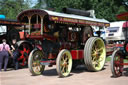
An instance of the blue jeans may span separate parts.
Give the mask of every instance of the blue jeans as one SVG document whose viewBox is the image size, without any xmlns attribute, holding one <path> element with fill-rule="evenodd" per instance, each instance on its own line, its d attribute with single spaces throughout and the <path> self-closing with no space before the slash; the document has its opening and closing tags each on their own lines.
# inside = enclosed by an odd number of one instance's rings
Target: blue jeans
<svg viewBox="0 0 128 85">
<path fill-rule="evenodd" d="M 13 63 L 16 70 L 19 68 L 19 64 L 18 59 L 19 52 L 18 51 L 14 51 L 13 54 Z"/>
</svg>

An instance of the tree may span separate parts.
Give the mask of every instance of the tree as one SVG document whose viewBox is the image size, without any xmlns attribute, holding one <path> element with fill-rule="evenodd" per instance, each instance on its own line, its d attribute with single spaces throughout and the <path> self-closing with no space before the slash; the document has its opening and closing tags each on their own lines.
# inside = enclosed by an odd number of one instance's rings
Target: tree
<svg viewBox="0 0 128 85">
<path fill-rule="evenodd" d="M 32 7 L 34 8 L 41 9 L 46 7 L 46 5 L 45 0 L 37 0 L 37 4 L 34 6 Z"/>
<path fill-rule="evenodd" d="M 124 4 L 125 2 L 122 0 L 91 0 L 92 6 L 92 7 L 96 12 L 96 16 L 99 18 L 104 18 L 110 21 L 116 21 L 116 15 L 127 11 L 128 10 L 126 6 L 128 5 Z"/>
<path fill-rule="evenodd" d="M 96 17 L 99 18 L 104 18 L 110 21 L 115 21 L 116 19 L 116 15 L 123 12 L 127 12 L 128 10 L 128 1 L 126 0 L 67 0 L 69 1 L 65 0 L 48 0 L 46 1 L 48 8 L 53 8 L 57 11 L 61 12 L 62 8 L 67 7 L 71 8 L 75 8 L 83 10 L 87 10 L 94 9 L 95 11 Z"/>
<path fill-rule="evenodd" d="M 26 2 L 27 0 L 26 1 L 22 0 L 0 0 L 0 6 L 1 14 L 7 15 L 5 16 L 9 19 L 16 19 L 16 16 L 22 11 L 29 8 L 29 4 Z"/>
<path fill-rule="evenodd" d="M 79 9 L 86 10 L 88 10 L 90 8 L 90 4 L 89 2 L 88 4 L 89 0 L 67 0 L 69 1 L 65 0 L 47 0 L 47 3 L 46 1 L 48 8 L 53 8 L 57 11 L 62 11 L 62 8 L 66 7 Z"/>
</svg>

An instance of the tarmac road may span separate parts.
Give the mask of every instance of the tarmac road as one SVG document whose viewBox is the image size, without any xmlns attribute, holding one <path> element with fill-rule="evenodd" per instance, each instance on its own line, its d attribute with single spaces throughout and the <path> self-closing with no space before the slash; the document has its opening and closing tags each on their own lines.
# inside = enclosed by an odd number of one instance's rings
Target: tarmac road
<svg viewBox="0 0 128 85">
<path fill-rule="evenodd" d="M 56 66 L 52 67 L 46 67 L 46 69 L 43 74 L 44 75 L 35 76 L 31 76 L 31 74 L 28 69 L 28 68 L 21 69 L 17 70 L 12 70 L 5 72 L 0 72 L 0 85 L 128 85 L 128 74 L 125 74 L 124 76 L 117 78 L 112 78 L 111 75 L 112 75 L 110 70 L 110 66 L 109 62 L 105 64 L 105 66 L 104 70 L 103 70 L 99 72 L 87 72 L 87 69 L 86 71 L 85 67 L 80 66 L 78 67 L 74 70 L 72 70 L 71 75 L 69 77 L 63 78 L 59 78 L 56 71 Z"/>
</svg>

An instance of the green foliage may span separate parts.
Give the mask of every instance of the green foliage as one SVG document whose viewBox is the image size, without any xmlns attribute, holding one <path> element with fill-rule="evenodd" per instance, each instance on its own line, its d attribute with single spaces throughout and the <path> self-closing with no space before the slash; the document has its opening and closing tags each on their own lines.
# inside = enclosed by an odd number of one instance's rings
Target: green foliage
<svg viewBox="0 0 128 85">
<path fill-rule="evenodd" d="M 94 9 L 96 14 L 96 17 L 99 18 L 104 18 L 110 21 L 116 21 L 116 15 L 123 12 L 127 12 L 128 11 L 127 6 L 128 8 L 128 3 L 127 5 L 128 1 L 126 0 L 47 0 L 47 4 L 49 8 L 53 8 L 57 11 L 60 11 L 61 13 L 62 8 L 67 7 L 71 8 L 75 8 L 83 10 L 87 10 Z"/>
<path fill-rule="evenodd" d="M 16 19 L 16 16 L 22 11 L 29 8 L 29 3 L 28 3 L 23 0 L 0 0 L 0 11 L 1 9 L 0 14 L 2 14 L 6 15 L 7 19 Z M 27 1 L 29 0 L 25 0 Z"/>
<path fill-rule="evenodd" d="M 128 9 L 126 9 L 127 5 L 123 3 L 126 3 L 122 0 L 91 0 L 91 4 L 92 2 L 93 4 L 92 8 L 96 11 L 96 16 L 99 18 L 104 18 L 110 21 L 116 21 L 116 15 L 124 12 L 127 12 Z"/>
<path fill-rule="evenodd" d="M 53 8 L 57 11 L 62 11 L 62 8 L 66 7 L 79 9 L 86 10 L 88 10 L 90 8 L 89 1 L 91 0 L 47 0 L 47 3 L 48 7 Z"/>
<path fill-rule="evenodd" d="M 128 11 L 128 0 L 37 0 L 36 4 L 32 7 L 32 3 L 35 3 L 31 1 L 33 0 L 0 0 L 0 14 L 4 14 L 9 19 L 16 19 L 16 17 L 21 11 L 31 8 L 43 9 L 42 8 L 48 9 L 51 8 L 56 10 L 54 11 L 62 12 L 62 8 L 66 7 L 70 8 L 74 8 L 82 10 L 90 10 L 94 9 L 95 11 L 96 17 L 98 18 L 102 18 L 106 19 L 110 21 L 116 21 L 116 15 L 121 13 L 126 12 Z"/>
<path fill-rule="evenodd" d="M 36 8 L 38 9 L 45 8 L 43 7 L 44 5 L 44 1 L 42 0 L 37 0 L 37 4 L 32 8 Z"/>
</svg>

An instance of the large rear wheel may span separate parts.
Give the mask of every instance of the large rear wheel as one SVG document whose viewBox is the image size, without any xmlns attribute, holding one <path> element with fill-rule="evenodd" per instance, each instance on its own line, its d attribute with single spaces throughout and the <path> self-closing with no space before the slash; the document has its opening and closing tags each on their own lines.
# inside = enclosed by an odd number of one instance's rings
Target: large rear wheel
<svg viewBox="0 0 128 85">
<path fill-rule="evenodd" d="M 118 49 L 114 51 L 111 58 L 111 71 L 113 75 L 113 77 L 120 77 L 122 75 L 123 69 L 123 59 L 121 55 L 121 51 L 118 50 L 120 49 Z"/>
<path fill-rule="evenodd" d="M 22 43 L 19 47 L 19 55 L 20 55 L 18 59 L 20 66 L 23 67 L 27 65 L 28 63 L 28 58 L 30 53 L 33 48 L 29 43 L 23 42 L 25 43 Z"/>
<path fill-rule="evenodd" d="M 43 65 L 41 65 L 42 57 L 43 59 L 44 55 L 42 51 L 38 50 L 35 50 L 35 49 L 30 53 L 28 61 L 28 65 L 29 69 L 33 76 L 34 75 L 40 75 L 44 70 L 45 66 Z"/>
<path fill-rule="evenodd" d="M 69 75 L 71 71 L 72 67 L 72 57 L 69 51 L 65 49 L 64 49 L 60 51 L 57 57 L 56 64 L 57 68 L 56 66 L 57 70 L 57 72 L 60 77 L 65 77 Z"/>
<path fill-rule="evenodd" d="M 99 71 L 103 69 L 105 63 L 106 57 L 106 51 L 104 41 L 100 38 L 96 37 L 92 37 L 88 39 L 85 45 L 84 50 L 84 60 L 86 68 L 90 71 Z"/>
</svg>

